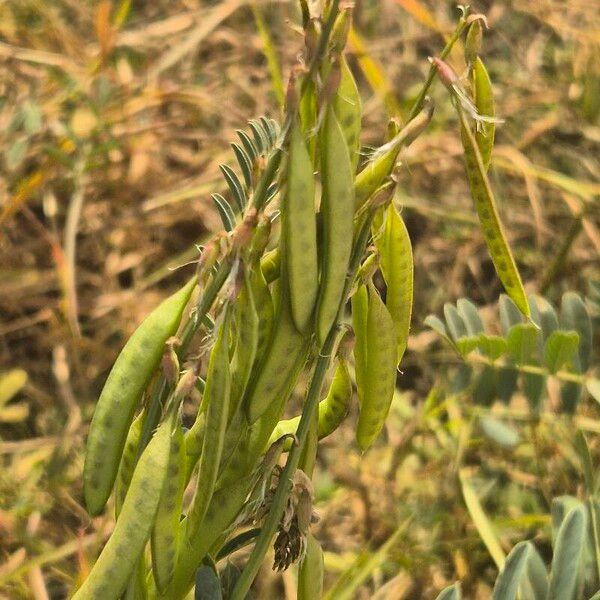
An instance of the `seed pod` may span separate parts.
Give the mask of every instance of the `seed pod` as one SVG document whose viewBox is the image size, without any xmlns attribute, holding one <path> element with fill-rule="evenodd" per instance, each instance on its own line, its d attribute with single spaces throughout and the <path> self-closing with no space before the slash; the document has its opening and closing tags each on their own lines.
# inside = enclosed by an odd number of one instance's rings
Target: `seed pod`
<svg viewBox="0 0 600 600">
<path fill-rule="evenodd" d="M 287 180 L 282 207 L 282 233 L 286 262 L 291 310 L 294 323 L 300 332 L 306 332 L 313 313 L 318 290 L 318 269 L 316 223 L 314 200 L 315 188 L 312 162 L 308 153 L 300 126 L 296 118 L 292 129 L 287 166 Z"/>
<path fill-rule="evenodd" d="M 352 248 L 353 234 L 354 194 L 352 169 L 345 140 L 333 109 L 330 105 L 327 110 L 323 126 L 322 137 L 321 173 L 322 187 L 321 212 L 323 216 L 323 254 L 320 258 L 321 262 L 321 277 L 317 313 L 317 324 L 316 331 L 318 344 L 322 346 L 334 323 L 341 303 Z"/>
<path fill-rule="evenodd" d="M 159 426 L 159 428 L 143 452 L 134 471 L 130 486 L 112 534 L 85 581 L 73 597 L 73 600 L 118 600 L 123 592 L 150 535 L 166 478 L 174 420 L 170 418 Z"/>
<path fill-rule="evenodd" d="M 396 375 L 397 343 L 393 320 L 374 285 L 370 283 L 368 289 L 367 338 L 367 357 L 364 384 L 364 396 L 361 404 L 356 435 L 359 446 L 363 452 L 367 450 L 380 433 L 387 417 L 395 389 Z"/>
<path fill-rule="evenodd" d="M 465 44 L 465 57 L 467 64 L 472 66 L 478 57 L 482 46 L 482 26 L 480 20 L 475 20 L 468 28 Z"/>
<path fill-rule="evenodd" d="M 381 269 L 387 286 L 386 297 L 386 305 L 394 322 L 397 338 L 397 363 L 399 364 L 406 349 L 409 335 L 413 298 L 413 260 L 411 243 L 406 227 L 402 218 L 398 213 L 393 204 L 390 204 L 385 214 L 385 222 L 383 228 L 383 234 L 375 240 L 381 256 Z"/>
<path fill-rule="evenodd" d="M 254 423 L 268 408 L 272 404 L 281 401 L 282 397 L 294 376 L 299 362 L 303 363 L 307 344 L 304 336 L 299 333 L 293 322 L 286 286 L 280 286 L 280 296 L 276 315 L 270 338 L 263 356 L 259 360 L 245 394 L 244 405 L 249 423 Z"/>
<path fill-rule="evenodd" d="M 251 268 L 249 276 L 255 308 L 259 321 L 256 355 L 255 359 L 260 361 L 263 356 L 268 342 L 270 338 L 275 317 L 274 312 L 273 300 L 268 285 L 258 264 Z"/>
<path fill-rule="evenodd" d="M 260 266 L 263 276 L 267 283 L 271 283 L 279 277 L 280 269 L 280 260 L 281 258 L 279 248 L 276 248 L 266 253 L 265 253 L 260 262 Z"/>
<path fill-rule="evenodd" d="M 319 404 L 318 411 L 318 439 L 320 440 L 332 434 L 340 425 L 347 414 L 352 396 L 352 384 L 346 360 L 340 359 L 327 395 Z M 290 419 L 279 421 L 272 433 L 266 446 L 268 448 L 283 436 L 295 434 L 300 421 L 300 415 Z M 288 451 L 292 444 L 292 439 L 285 441 L 284 450 Z"/>
<path fill-rule="evenodd" d="M 473 82 L 474 102 L 479 115 L 492 118 L 495 117 L 495 106 L 491 81 L 484 64 L 479 57 L 476 57 L 473 66 Z M 487 172 L 490 164 L 495 135 L 495 123 L 481 121 L 478 126 L 475 137 L 482 159 L 483 164 Z"/>
<path fill-rule="evenodd" d="M 464 113 L 456 101 L 456 105 L 461 125 L 461 136 L 464 150 L 466 170 L 472 196 L 481 224 L 484 237 L 497 273 L 509 296 L 524 315 L 529 318 L 530 312 L 528 303 L 519 273 L 503 230 L 498 214 L 492 190 L 476 140 L 470 129 Z"/>
<path fill-rule="evenodd" d="M 185 486 L 185 450 L 183 430 L 181 424 L 177 422 L 172 437 L 166 477 L 151 535 L 152 571 L 157 588 L 161 591 L 165 589 L 172 578 L 177 560 L 177 539 Z"/>
<path fill-rule="evenodd" d="M 354 354 L 355 360 L 355 376 L 358 394 L 359 402 L 362 403 L 364 396 L 365 380 L 367 369 L 367 326 L 368 304 L 368 294 L 366 285 L 360 285 L 351 299 L 352 323 L 355 336 Z"/>
<path fill-rule="evenodd" d="M 115 516 L 118 517 L 126 495 L 136 463 L 137 453 L 145 415 L 145 411 L 142 411 L 133 421 L 129 430 L 124 447 L 115 484 Z"/>
<path fill-rule="evenodd" d="M 242 288 L 235 304 L 236 339 L 231 368 L 232 375 L 231 388 L 231 399 L 228 420 L 230 421 L 241 401 L 251 375 L 251 371 L 256 355 L 259 338 L 259 316 L 257 312 L 253 296 L 249 270 L 246 266 L 242 264 L 243 274 Z"/>
<path fill-rule="evenodd" d="M 231 381 L 228 344 L 230 332 L 231 306 L 225 307 L 225 313 L 209 361 L 206 383 L 203 397 L 201 410 L 206 413 L 205 425 L 196 492 L 188 514 L 188 525 L 191 531 L 195 531 L 203 519 L 213 494 L 218 473 L 229 412 Z"/>
<path fill-rule="evenodd" d="M 307 542 L 306 553 L 298 572 L 298 589 L 297 596 L 298 600 L 316 600 L 322 597 L 323 588 L 324 566 L 323 552 L 319 543 L 309 531 L 307 538 Z"/>
<path fill-rule="evenodd" d="M 119 355 L 108 377 L 97 404 L 89 431 L 84 470 L 84 494 L 89 513 L 95 516 L 101 512 L 112 490 L 127 434 L 137 405 L 152 375 L 157 368 L 163 354 L 165 342 L 176 333 L 184 309 L 196 284 L 195 277 L 183 288 L 161 303 L 144 321 L 133 334 Z"/>
<path fill-rule="evenodd" d="M 361 98 L 354 78 L 345 57 L 341 56 L 341 80 L 336 94 L 334 100 L 334 107 L 335 113 L 344 135 L 348 149 L 352 167 L 352 173 L 355 173 L 360 153 L 360 139 L 362 112 Z"/>
</svg>

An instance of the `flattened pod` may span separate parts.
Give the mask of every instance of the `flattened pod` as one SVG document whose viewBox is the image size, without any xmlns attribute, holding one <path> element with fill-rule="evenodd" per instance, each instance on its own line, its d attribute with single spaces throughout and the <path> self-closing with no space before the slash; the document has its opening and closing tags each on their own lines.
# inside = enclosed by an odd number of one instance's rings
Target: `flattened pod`
<svg viewBox="0 0 600 600">
<path fill-rule="evenodd" d="M 117 600 L 124 591 L 127 584 L 147 541 L 151 531 L 166 478 L 173 426 L 173 418 L 161 424 L 138 461 L 123 505 L 112 534 L 82 586 L 73 597 L 73 600 Z"/>
<path fill-rule="evenodd" d="M 244 401 L 248 421 L 253 424 L 271 405 L 279 400 L 293 378 L 299 361 L 305 356 L 306 340 L 298 331 L 293 322 L 285 285 L 281 287 L 281 291 L 277 314 L 265 354 L 261 357 L 246 393 Z"/>
<path fill-rule="evenodd" d="M 334 101 L 334 109 L 339 123 L 341 127 L 346 141 L 352 166 L 352 172 L 354 173 L 356 169 L 359 157 L 362 110 L 360 95 L 353 75 L 344 56 L 341 56 L 341 77 L 339 86 Z"/>
<path fill-rule="evenodd" d="M 263 354 L 271 333 L 274 319 L 274 308 L 270 290 L 260 267 L 256 265 L 251 269 L 250 276 L 250 282 L 255 306 L 259 319 L 259 328 L 257 345 L 256 358 L 260 358 Z"/>
<path fill-rule="evenodd" d="M 292 128 L 287 167 L 287 180 L 282 209 L 282 234 L 285 238 L 286 266 L 292 315 L 296 327 L 302 332 L 306 331 L 313 313 L 318 290 L 318 270 L 316 217 L 314 201 L 315 188 L 312 162 L 307 150 L 298 119 L 297 118 Z"/>
<path fill-rule="evenodd" d="M 204 516 L 213 494 L 220 464 L 228 418 L 231 386 L 228 343 L 230 331 L 231 312 L 231 305 L 228 305 L 213 348 L 209 361 L 206 383 L 202 403 L 205 408 L 206 416 L 204 434 L 199 466 L 199 472 L 196 490 L 188 515 L 188 525 L 192 532 L 196 531 Z"/>
<path fill-rule="evenodd" d="M 179 525 L 186 481 L 185 476 L 185 453 L 184 436 L 182 426 L 178 422 L 172 435 L 171 445 L 166 477 L 151 535 L 152 570 L 157 589 L 164 591 L 172 578 L 177 560 L 177 549 Z"/>
<path fill-rule="evenodd" d="M 485 240 L 497 273 L 509 296 L 520 310 L 526 317 L 530 317 L 530 310 L 521 279 L 501 224 L 491 186 L 489 182 L 479 149 L 462 109 L 457 103 L 457 109 L 461 125 L 461 134 L 464 151 L 466 170 L 471 192 L 480 221 Z"/>
<path fill-rule="evenodd" d="M 495 116 L 495 106 L 491 81 L 488 73 L 483 63 L 478 56 L 473 63 L 473 79 L 474 101 L 479 115 L 493 117 Z M 481 122 L 478 127 L 480 128 L 475 134 L 475 138 L 481 154 L 483 164 L 486 170 L 489 168 L 495 136 L 495 124 L 491 122 Z"/>
<path fill-rule="evenodd" d="M 360 285 L 351 299 L 352 321 L 355 338 L 355 344 L 353 349 L 355 361 L 355 376 L 357 387 L 359 401 L 362 403 L 364 395 L 365 378 L 367 370 L 367 325 L 368 303 L 368 294 L 366 285 Z"/>
<path fill-rule="evenodd" d="M 392 318 L 373 284 L 370 282 L 368 290 L 367 341 L 368 350 L 367 362 L 364 385 L 364 395 L 360 410 L 356 435 L 359 446 L 363 452 L 367 450 L 380 433 L 387 417 L 395 389 L 397 348 L 396 335 Z"/>
<path fill-rule="evenodd" d="M 306 554 L 300 566 L 298 574 L 298 587 L 297 596 L 298 600 L 317 600 L 322 598 L 323 589 L 324 563 L 323 552 L 319 543 L 310 531 L 307 536 L 307 545 Z"/>
<path fill-rule="evenodd" d="M 115 484 L 115 515 L 118 517 L 126 495 L 133 473 L 144 420 L 144 411 L 142 411 L 134 420 L 129 430 L 121 459 L 117 477 Z"/>
<path fill-rule="evenodd" d="M 238 295 L 235 307 L 236 315 L 236 342 L 231 369 L 232 374 L 231 389 L 231 399 L 229 411 L 229 421 L 238 407 L 250 378 L 252 366 L 256 356 L 259 338 L 259 317 L 255 305 L 249 270 L 244 266 L 244 279 L 242 289 Z"/>
<path fill-rule="evenodd" d="M 383 234 L 376 242 L 381 258 L 381 269 L 387 286 L 386 299 L 386 305 L 394 322 L 397 338 L 397 363 L 399 364 L 406 349 L 409 335 L 413 298 L 413 259 L 411 243 L 404 221 L 391 203 L 386 212 Z"/>
<path fill-rule="evenodd" d="M 332 107 L 328 106 L 324 121 L 322 135 L 321 175 L 322 187 L 321 212 L 323 216 L 323 254 L 320 258 L 321 264 L 321 277 L 317 313 L 317 338 L 319 345 L 323 344 L 336 318 L 342 298 L 352 247 L 353 235 L 354 191 L 352 169 L 346 143 Z"/>
<path fill-rule="evenodd" d="M 101 512 L 112 490 L 127 434 L 137 405 L 162 356 L 166 340 L 176 333 L 184 309 L 196 283 L 195 277 L 187 285 L 160 304 L 139 326 L 128 341 L 115 362 L 99 398 L 90 427 L 87 443 L 84 471 L 84 494 L 89 514 L 96 515 Z"/>
<path fill-rule="evenodd" d="M 338 428 L 348 412 L 352 394 L 352 384 L 346 360 L 340 359 L 329 390 L 327 396 L 319 402 L 318 413 L 318 439 L 320 440 L 330 435 Z M 284 435 L 296 433 L 300 420 L 299 415 L 290 419 L 279 421 L 272 433 L 266 446 L 268 448 Z M 286 451 L 291 447 L 292 439 L 283 446 Z"/>
</svg>

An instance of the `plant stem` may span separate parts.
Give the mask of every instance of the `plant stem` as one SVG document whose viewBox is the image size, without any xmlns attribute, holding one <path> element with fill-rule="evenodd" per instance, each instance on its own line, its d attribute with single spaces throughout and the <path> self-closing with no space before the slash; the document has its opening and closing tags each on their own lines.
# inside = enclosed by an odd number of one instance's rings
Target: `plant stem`
<svg viewBox="0 0 600 600">
<path fill-rule="evenodd" d="M 332 353 L 338 333 L 340 320 L 362 256 L 366 247 L 374 214 L 373 210 L 363 222 L 358 234 L 347 276 L 343 293 L 335 323 L 320 350 L 314 373 L 307 394 L 303 410 L 296 434 L 298 443 L 291 448 L 269 511 L 255 545 L 246 565 L 232 593 L 231 600 L 243 600 L 256 576 L 280 522 L 290 490 L 290 483 L 295 472 L 307 438 L 314 412 L 319 402 L 322 386 L 332 358 Z"/>
<path fill-rule="evenodd" d="M 431 64 L 427 78 L 410 112 L 407 122 L 409 122 L 415 118 L 422 108 L 426 96 L 436 76 L 436 67 Z M 467 25 L 466 15 L 463 15 L 458 22 L 457 26 L 453 34 L 442 50 L 439 57 L 443 60 L 450 52 L 456 42 L 460 37 L 464 31 Z"/>
</svg>

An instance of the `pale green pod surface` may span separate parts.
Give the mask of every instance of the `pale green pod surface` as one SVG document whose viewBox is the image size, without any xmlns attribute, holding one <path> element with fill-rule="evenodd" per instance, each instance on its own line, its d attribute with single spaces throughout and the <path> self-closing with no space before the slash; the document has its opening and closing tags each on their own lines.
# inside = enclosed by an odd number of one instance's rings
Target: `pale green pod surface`
<svg viewBox="0 0 600 600">
<path fill-rule="evenodd" d="M 367 369 L 367 325 L 368 303 L 368 294 L 366 285 L 360 285 L 351 299 L 352 323 L 355 336 L 355 344 L 353 349 L 355 361 L 355 376 L 359 401 L 362 403 L 364 396 L 365 380 Z"/>
<path fill-rule="evenodd" d="M 298 600 L 319 600 L 322 596 L 323 591 L 324 563 L 323 552 L 321 546 L 311 532 L 307 537 L 307 545 L 306 554 L 300 565 L 298 573 L 298 581 L 297 596 Z"/>
<path fill-rule="evenodd" d="M 235 348 L 231 368 L 231 399 L 229 411 L 229 421 L 233 417 L 241 401 L 251 375 L 252 366 L 255 360 L 258 346 L 260 319 L 256 309 L 249 270 L 245 268 L 243 286 L 238 295 L 235 307 L 236 334 Z"/>
<path fill-rule="evenodd" d="M 327 110 L 323 126 L 322 137 L 321 175 L 322 185 L 321 211 L 323 218 L 323 253 L 321 257 L 321 277 L 317 313 L 317 323 L 316 332 L 319 345 L 323 344 L 336 319 L 342 298 L 352 247 L 353 233 L 354 193 L 352 169 L 344 137 L 331 105 Z"/>
<path fill-rule="evenodd" d="M 364 386 L 364 395 L 360 410 L 356 435 L 359 446 L 364 453 L 378 436 L 383 427 L 389 411 L 395 388 L 396 374 L 397 343 L 393 320 L 387 308 L 381 299 L 374 285 L 370 283 L 368 291 L 367 339 L 368 352 Z"/>
<path fill-rule="evenodd" d="M 133 473 L 135 467 L 139 443 L 141 435 L 145 414 L 143 410 L 133 421 L 129 430 L 123 451 L 115 484 L 115 514 L 117 518 L 121 510 Z"/>
<path fill-rule="evenodd" d="M 259 320 L 259 326 L 256 355 L 256 359 L 260 360 L 263 355 L 270 336 L 274 320 L 274 307 L 272 297 L 266 280 L 260 267 L 256 265 L 250 270 L 250 281 L 255 307 Z"/>
<path fill-rule="evenodd" d="M 281 257 L 279 246 L 267 252 L 261 257 L 260 264 L 260 269 L 262 272 L 263 277 L 267 284 L 271 283 L 277 279 L 280 275 Z"/>
<path fill-rule="evenodd" d="M 305 338 L 300 334 L 295 326 L 291 316 L 291 310 L 284 285 L 282 291 L 272 332 L 265 353 L 260 359 L 254 370 L 254 375 L 247 389 L 244 401 L 248 422 L 253 423 L 268 409 L 271 404 L 280 400 L 294 375 L 297 364 L 305 354 Z"/>
<path fill-rule="evenodd" d="M 495 106 L 491 80 L 483 62 L 478 56 L 473 63 L 473 81 L 474 101 L 478 114 L 484 116 L 495 117 Z M 475 135 L 476 141 L 479 148 L 483 164 L 486 170 L 488 169 L 490 164 L 495 135 L 495 123 L 481 122 Z"/>
<path fill-rule="evenodd" d="M 173 420 L 169 419 L 160 426 L 139 459 L 136 467 L 123 505 L 112 534 L 82 586 L 73 597 L 73 600 L 117 600 L 124 591 L 126 586 L 150 535 L 167 474 L 173 426 Z"/>
<path fill-rule="evenodd" d="M 308 153 L 300 125 L 297 119 L 292 129 L 287 166 L 287 181 L 282 206 L 282 234 L 285 238 L 286 270 L 292 315 L 295 324 L 300 332 L 306 332 L 312 317 L 317 296 L 318 286 L 317 227 L 314 201 L 315 187 L 312 161 Z"/>
<path fill-rule="evenodd" d="M 229 412 L 231 385 L 228 342 L 230 333 L 231 309 L 230 304 L 225 310 L 225 314 L 221 325 L 209 360 L 206 384 L 202 404 L 205 408 L 206 414 L 202 451 L 200 456 L 198 480 L 195 495 L 188 514 L 190 528 L 192 532 L 199 526 L 209 505 L 216 483 L 223 447 Z"/>
<path fill-rule="evenodd" d="M 519 309 L 526 317 L 530 317 L 530 309 L 520 276 L 502 227 L 497 210 L 495 201 L 478 146 L 466 120 L 461 108 L 457 105 L 458 112 L 461 123 L 461 134 L 464 151 L 466 170 L 472 197 L 478 214 L 486 244 L 498 275 L 508 295 Z"/>
<path fill-rule="evenodd" d="M 316 150 L 316 145 L 317 137 L 311 134 L 316 128 L 318 115 L 317 106 L 317 98 L 315 88 L 315 84 L 311 79 L 307 83 L 305 92 L 300 99 L 299 108 L 299 114 L 303 133 L 308 137 L 308 152 L 314 165 Z"/>
<path fill-rule="evenodd" d="M 409 335 L 413 298 L 413 259 L 411 242 L 404 221 L 393 205 L 391 203 L 386 212 L 385 220 L 382 235 L 375 240 L 381 256 L 381 269 L 387 286 L 386 299 L 386 305 L 394 322 L 397 338 L 397 363 L 399 364 L 406 349 Z"/>
<path fill-rule="evenodd" d="M 360 139 L 362 112 L 362 105 L 360 95 L 353 75 L 344 56 L 341 56 L 341 74 L 340 83 L 334 101 L 334 110 L 343 132 L 348 149 L 352 167 L 352 172 L 354 173 L 358 164 L 360 149 Z"/>
<path fill-rule="evenodd" d="M 167 339 L 176 333 L 184 309 L 196 284 L 194 277 L 187 285 L 160 304 L 139 326 L 124 347 L 114 364 L 99 398 L 90 427 L 87 443 L 84 470 L 84 494 L 88 511 L 93 515 L 99 514 L 104 507 L 113 487 L 127 435 L 137 405 L 161 359 Z"/>
<path fill-rule="evenodd" d="M 185 447 L 183 430 L 181 424 L 177 424 L 172 435 L 169 460 L 167 470 L 167 474 L 151 535 L 152 572 L 158 589 L 163 591 L 172 579 L 177 559 L 177 538 L 185 488 Z"/>
<path fill-rule="evenodd" d="M 340 359 L 326 397 L 320 401 L 318 409 L 318 440 L 323 439 L 333 433 L 340 425 L 347 414 L 352 396 L 352 383 L 347 364 L 344 359 Z M 299 415 L 290 419 L 279 421 L 268 440 L 265 450 L 283 436 L 296 433 L 300 420 Z M 284 450 L 288 451 L 292 443 L 291 439 L 284 445 Z"/>
</svg>

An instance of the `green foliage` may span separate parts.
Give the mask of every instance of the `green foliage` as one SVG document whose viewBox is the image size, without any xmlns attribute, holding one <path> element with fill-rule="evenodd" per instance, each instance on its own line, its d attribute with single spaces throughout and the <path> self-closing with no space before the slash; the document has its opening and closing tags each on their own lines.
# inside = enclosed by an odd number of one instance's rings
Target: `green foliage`
<svg viewBox="0 0 600 600">
<path fill-rule="evenodd" d="M 472 396 L 477 404 L 488 405 L 496 399 L 507 404 L 515 393 L 523 392 L 534 410 L 539 409 L 548 378 L 554 376 L 561 382 L 562 409 L 572 414 L 585 386 L 595 390 L 595 380 L 591 377 L 593 328 L 591 313 L 586 304 L 578 294 L 567 292 L 562 298 L 560 314 L 546 298 L 532 295 L 528 298 L 532 313 L 530 321 L 524 322 L 522 315 L 507 295 L 500 296 L 498 323 L 492 324 L 492 331 L 501 331 L 502 335 L 486 331 L 478 309 L 467 299 L 459 299 L 456 306 L 448 303 L 444 305 L 444 320 L 430 314 L 424 322 L 451 345 L 463 362 L 471 368 L 468 380 L 464 379 L 465 370 L 461 370 L 462 388 L 471 390 Z"/>
</svg>

